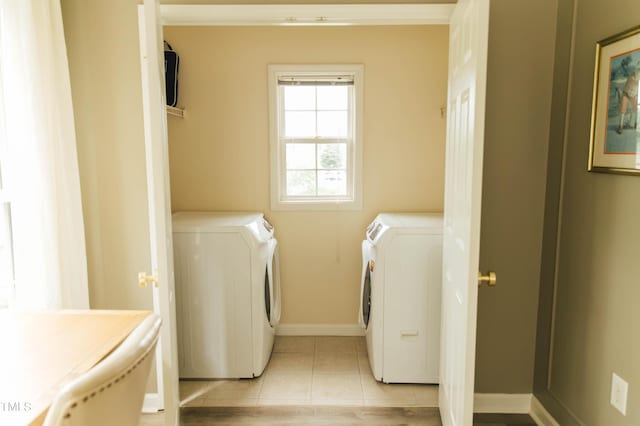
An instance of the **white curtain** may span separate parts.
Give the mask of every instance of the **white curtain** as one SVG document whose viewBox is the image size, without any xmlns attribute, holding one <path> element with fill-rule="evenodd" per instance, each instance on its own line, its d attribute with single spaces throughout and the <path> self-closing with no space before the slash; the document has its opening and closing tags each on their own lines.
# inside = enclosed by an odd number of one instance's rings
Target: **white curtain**
<svg viewBox="0 0 640 426">
<path fill-rule="evenodd" d="M 4 106 L 5 142 L 8 149 L 7 176 L 5 184 L 10 192 L 14 249 L 15 295 L 13 307 L 32 309 L 56 309 L 65 308 L 84 309 L 89 307 L 85 244 L 74 124 L 68 64 L 62 22 L 60 0 L 0 0 L 0 93 Z"/>
</svg>

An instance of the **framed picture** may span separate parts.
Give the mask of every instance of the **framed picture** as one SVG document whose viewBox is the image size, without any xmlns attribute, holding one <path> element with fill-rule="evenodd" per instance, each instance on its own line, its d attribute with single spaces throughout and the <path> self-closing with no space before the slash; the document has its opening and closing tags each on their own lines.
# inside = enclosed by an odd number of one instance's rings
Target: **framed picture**
<svg viewBox="0 0 640 426">
<path fill-rule="evenodd" d="M 640 77 L 640 26 L 600 41 L 596 44 L 596 56 L 591 125 L 591 133 L 588 170 L 596 172 L 631 174 L 640 174 L 640 121 L 638 116 L 639 102 L 638 92 Z"/>
</svg>

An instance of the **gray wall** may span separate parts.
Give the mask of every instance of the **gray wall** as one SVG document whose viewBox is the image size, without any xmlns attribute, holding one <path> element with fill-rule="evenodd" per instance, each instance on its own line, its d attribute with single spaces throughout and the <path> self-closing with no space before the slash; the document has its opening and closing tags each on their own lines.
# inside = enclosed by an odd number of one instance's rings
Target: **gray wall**
<svg viewBox="0 0 640 426">
<path fill-rule="evenodd" d="M 476 393 L 531 393 L 533 388 L 534 357 L 544 211 L 554 53 L 557 0 L 491 0 L 486 119 L 480 258 L 480 270 L 496 270 L 499 282 L 495 288 L 484 287 L 479 290 L 476 364 Z"/>
<path fill-rule="evenodd" d="M 637 213 L 640 208 L 640 177 L 593 173 L 586 172 L 588 155 L 591 103 L 596 41 L 638 25 L 638 0 L 580 0 L 577 4 L 575 19 L 575 34 L 568 102 L 569 114 L 567 121 L 559 235 L 556 293 L 550 363 L 550 380 L 545 384 L 547 372 L 544 362 L 538 363 L 536 370 L 536 394 L 562 425 L 603 425 L 612 426 L 640 424 L 640 336 L 638 332 L 640 289 L 640 264 L 638 257 L 640 242 L 640 224 Z M 612 372 L 616 372 L 629 382 L 629 396 L 627 416 L 623 417 L 609 403 Z M 541 286 L 547 291 L 550 285 L 546 280 Z M 561 72 L 557 69 L 556 78 L 562 79 Z M 549 198 L 556 196 L 550 190 Z"/>
<path fill-rule="evenodd" d="M 534 390 L 539 391 L 546 389 L 551 338 L 555 272 L 556 268 L 558 218 L 559 212 L 562 169 L 563 148 L 566 120 L 566 111 L 571 43 L 573 8 L 572 1 L 560 0 L 558 5 L 554 74 L 547 168 L 547 190 L 545 204 L 545 212 L 541 266 L 535 365 Z"/>
</svg>

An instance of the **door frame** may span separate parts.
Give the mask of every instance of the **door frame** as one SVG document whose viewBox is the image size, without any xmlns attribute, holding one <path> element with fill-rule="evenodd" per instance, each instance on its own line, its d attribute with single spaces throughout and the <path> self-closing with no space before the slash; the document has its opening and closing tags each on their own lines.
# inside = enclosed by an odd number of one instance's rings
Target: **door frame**
<svg viewBox="0 0 640 426">
<path fill-rule="evenodd" d="M 325 26 L 348 25 L 448 25 L 456 4 L 382 4 L 328 4 L 324 5 L 296 4 L 244 4 L 172 5 L 168 4 L 160 5 L 160 16 L 162 25 L 188 26 L 192 25 L 211 26 Z M 159 383 L 176 387 L 178 383 L 168 383 L 178 377 L 177 362 L 157 371 Z M 165 324 L 176 324 L 175 310 L 168 314 L 159 312 Z M 167 301 L 170 297 L 169 288 L 161 285 L 158 290 Z M 139 22 L 145 22 L 144 9 L 142 5 L 138 6 Z M 144 102 L 151 102 L 155 97 L 143 92 Z M 150 192 L 164 191 L 164 188 L 148 188 Z M 175 394 L 174 406 L 179 407 L 179 397 Z M 170 170 L 164 170 L 167 183 Z M 164 217 L 170 226 L 171 217 Z M 145 84 L 145 74 L 142 73 L 142 83 Z M 144 34 L 139 31 L 140 43 Z M 325 16 L 332 16 L 329 21 Z M 169 345 L 170 341 L 163 344 Z"/>
<path fill-rule="evenodd" d="M 177 333 L 174 293 L 173 260 L 168 163 L 168 143 L 167 124 L 165 112 L 165 88 L 163 67 L 162 36 L 162 27 L 160 23 L 159 0 L 144 0 L 144 4 L 138 6 L 138 27 L 141 71 L 143 118 L 147 187 L 151 267 L 150 274 L 143 272 L 139 273 L 139 283 L 143 287 L 152 282 L 153 311 L 162 318 L 163 325 L 160 331 L 159 343 L 156 349 L 156 393 L 146 393 L 142 412 L 155 412 L 164 409 L 165 415 L 165 424 L 175 426 L 179 425 L 179 403 Z"/>
</svg>

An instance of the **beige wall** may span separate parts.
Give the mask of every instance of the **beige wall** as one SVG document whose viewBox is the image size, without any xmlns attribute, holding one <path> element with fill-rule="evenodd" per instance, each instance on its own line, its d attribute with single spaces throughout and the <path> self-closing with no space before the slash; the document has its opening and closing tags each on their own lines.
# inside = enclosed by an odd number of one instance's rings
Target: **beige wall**
<svg viewBox="0 0 640 426">
<path fill-rule="evenodd" d="M 499 284 L 494 288 L 479 288 L 476 363 L 476 393 L 532 393 L 542 236 L 545 201 L 546 173 L 554 56 L 556 0 L 492 0 L 490 14 L 486 121 L 480 251 L 480 270 L 496 270 Z"/>
<path fill-rule="evenodd" d="M 548 388 L 541 396 L 562 425 L 585 424 L 589 425 L 628 426 L 640 424 L 640 340 L 638 332 L 640 317 L 638 302 L 640 298 L 638 250 L 640 227 L 636 212 L 640 211 L 640 181 L 639 177 L 592 173 L 586 171 L 588 151 L 595 49 L 596 41 L 638 25 L 637 0 L 619 0 L 604 2 L 596 0 L 581 0 L 576 8 L 574 49 L 572 54 L 571 89 L 568 100 L 569 113 L 565 151 L 565 161 L 555 307 L 555 317 L 551 359 L 551 373 Z M 622 416 L 609 403 L 612 371 L 629 382 L 629 396 L 627 416 Z"/>
<path fill-rule="evenodd" d="M 91 307 L 101 309 L 151 309 L 151 290 L 140 290 L 137 285 L 137 271 L 149 271 L 150 263 L 141 89 L 136 2 L 123 0 L 106 2 L 78 0 L 62 0 L 62 6 L 65 35 L 68 52 L 76 128 L 88 264 L 88 270 Z"/>
<path fill-rule="evenodd" d="M 280 245 L 283 323 L 316 324 L 357 323 L 361 262 L 360 246 L 365 228 L 379 211 L 441 211 L 443 206 L 445 121 L 440 115 L 440 107 L 446 103 L 448 26 L 426 27 L 330 27 L 326 28 L 210 27 L 165 27 L 165 37 L 179 53 L 181 62 L 179 104 L 187 110 L 185 119 L 169 118 L 169 140 L 173 210 L 263 211 L 274 224 Z M 269 137 L 267 65 L 273 63 L 364 63 L 364 112 L 363 173 L 364 201 L 362 210 L 353 212 L 293 212 L 271 211 L 269 191 Z"/>
</svg>

